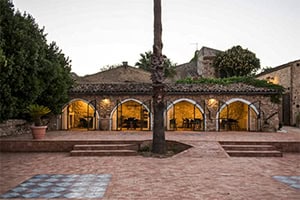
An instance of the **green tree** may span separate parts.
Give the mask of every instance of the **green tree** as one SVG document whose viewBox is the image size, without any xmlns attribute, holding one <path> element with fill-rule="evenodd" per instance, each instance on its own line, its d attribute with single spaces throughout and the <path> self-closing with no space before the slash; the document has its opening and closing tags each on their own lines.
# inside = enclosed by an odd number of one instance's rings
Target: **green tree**
<svg viewBox="0 0 300 200">
<path fill-rule="evenodd" d="M 36 103 L 47 106 L 55 113 L 60 113 L 62 104 L 66 103 L 67 99 L 67 92 L 73 83 L 70 72 L 71 68 L 70 61 L 65 57 L 54 43 L 48 44 L 44 33 L 44 29 L 40 29 L 33 17 L 28 14 L 22 14 L 18 11 L 15 12 L 14 7 L 10 0 L 0 0 L 0 32 L 1 36 L 0 41 L 0 61 L 1 65 L 0 74 L 0 93 L 1 97 L 0 106 L 0 121 L 10 118 L 22 117 L 24 110 L 28 105 Z"/>
<path fill-rule="evenodd" d="M 41 72 L 40 77 L 43 81 L 43 89 L 41 93 L 36 100 L 36 103 L 43 105 L 45 105 L 50 108 L 52 112 L 56 114 L 60 113 L 63 105 L 69 101 L 68 92 L 73 84 L 73 80 L 71 77 L 71 60 L 63 54 L 54 41 L 48 47 L 46 53 L 43 64 L 41 67 Z"/>
<path fill-rule="evenodd" d="M 9 84 L 8 85 L 6 81 L 11 74 L 12 72 L 12 67 L 8 63 L 7 57 L 5 56 L 4 47 L 4 28 L 3 24 L 5 19 L 12 19 L 13 15 L 13 4 L 7 1 L 0 0 L 0 95 L 1 99 L 0 104 L 0 122 L 5 117 L 9 118 L 13 115 L 14 111 L 14 106 L 10 107 L 9 104 L 10 101 L 12 105 L 15 101 L 14 97 L 11 94 L 11 88 Z M 11 22 L 13 21 L 9 20 L 5 23 L 13 23 Z"/>
<path fill-rule="evenodd" d="M 136 62 L 135 66 L 139 67 L 138 68 L 146 70 L 151 72 L 151 59 L 153 54 L 152 51 L 148 51 L 143 54 L 140 54 L 141 57 L 138 62 Z M 172 61 L 165 56 L 164 57 L 164 64 L 163 62 L 164 70 L 164 76 L 172 78 L 176 73 L 175 69 L 176 65 L 177 64 L 172 63 Z"/>
<path fill-rule="evenodd" d="M 222 78 L 237 76 L 247 76 L 255 74 L 255 73 L 259 68 L 260 70 L 260 62 L 258 58 L 256 58 L 256 55 L 247 49 L 244 49 L 240 46 L 235 46 L 230 49 L 225 51 L 218 54 L 214 60 L 213 65 L 216 69 L 219 74 L 219 77 Z"/>
</svg>

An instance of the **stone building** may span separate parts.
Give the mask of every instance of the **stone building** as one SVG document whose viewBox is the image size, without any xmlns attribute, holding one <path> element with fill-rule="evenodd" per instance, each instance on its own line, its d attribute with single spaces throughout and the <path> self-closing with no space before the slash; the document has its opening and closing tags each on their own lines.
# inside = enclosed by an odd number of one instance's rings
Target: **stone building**
<svg viewBox="0 0 300 200">
<path fill-rule="evenodd" d="M 266 128 L 266 124 L 274 130 L 278 127 L 279 121 L 277 112 L 278 108 L 278 104 L 272 103 L 269 98 L 278 92 L 272 89 L 258 88 L 241 83 L 228 85 L 204 84 L 179 84 L 166 79 L 165 116 L 165 129 L 177 131 L 183 130 L 204 131 L 259 131 Z M 127 63 L 123 63 L 123 65 L 113 69 L 84 77 L 77 77 L 77 84 L 69 91 L 70 101 L 63 107 L 61 115 L 57 122 L 57 128 L 65 130 L 76 129 L 101 130 L 146 130 L 152 130 L 153 125 L 152 100 L 152 86 L 150 80 L 151 73 L 127 65 Z M 199 62 L 203 67 L 203 62 Z"/>
<path fill-rule="evenodd" d="M 300 60 L 295 60 L 297 61 L 290 62 L 265 71 L 257 75 L 257 78 L 267 80 L 270 82 L 284 86 L 285 90 L 285 93 L 282 100 L 282 104 L 279 117 L 281 122 L 285 125 L 296 125 L 300 128 Z"/>
<path fill-rule="evenodd" d="M 201 49 L 196 51 L 193 59 L 188 63 L 182 64 L 177 66 L 176 69 L 177 74 L 176 74 L 175 78 L 176 80 L 185 78 L 189 77 L 192 78 L 213 78 L 218 77 L 214 67 L 212 67 L 213 61 L 217 54 L 222 51 L 206 47 L 202 47 Z"/>
</svg>

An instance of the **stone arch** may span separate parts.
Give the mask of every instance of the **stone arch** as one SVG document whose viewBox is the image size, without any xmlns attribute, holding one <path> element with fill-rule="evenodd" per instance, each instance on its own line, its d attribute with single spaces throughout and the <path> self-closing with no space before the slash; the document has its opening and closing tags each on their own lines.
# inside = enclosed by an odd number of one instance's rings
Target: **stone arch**
<svg viewBox="0 0 300 200">
<path fill-rule="evenodd" d="M 117 104 L 112 110 L 110 114 L 109 127 L 110 130 L 126 130 L 130 129 L 151 130 L 152 118 L 150 110 L 146 104 L 141 101 L 137 99 L 132 98 L 128 98 L 118 103 Z M 133 108 L 128 108 L 131 107 Z"/>
<path fill-rule="evenodd" d="M 82 128 L 90 130 L 94 130 L 99 128 L 99 114 L 96 108 L 92 103 L 85 99 L 79 98 L 74 98 L 64 105 L 62 109 L 61 120 L 61 129 L 66 130 L 71 129 Z M 77 104 L 76 106 L 74 105 Z"/>
<path fill-rule="evenodd" d="M 222 130 L 220 129 L 229 130 L 250 130 L 250 125 L 251 127 L 253 123 L 258 123 L 256 122 L 252 122 L 251 119 L 257 121 L 257 119 L 259 115 L 259 111 L 252 103 L 247 100 L 240 98 L 232 98 L 224 103 L 219 109 L 216 115 L 216 130 Z M 225 117 L 223 116 L 226 115 Z"/>
<path fill-rule="evenodd" d="M 165 119 L 166 129 L 169 130 L 205 130 L 205 117 L 203 108 L 195 101 L 191 99 L 185 98 L 179 98 L 181 99 L 177 99 L 169 104 L 166 109 L 165 115 Z"/>
</svg>

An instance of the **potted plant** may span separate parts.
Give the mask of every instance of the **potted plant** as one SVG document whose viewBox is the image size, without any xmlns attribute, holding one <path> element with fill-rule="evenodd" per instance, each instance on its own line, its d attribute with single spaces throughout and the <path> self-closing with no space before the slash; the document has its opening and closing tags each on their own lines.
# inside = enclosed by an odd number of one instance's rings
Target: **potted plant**
<svg viewBox="0 0 300 200">
<path fill-rule="evenodd" d="M 34 123 L 34 125 L 30 127 L 32 132 L 33 138 L 36 139 L 43 139 L 46 133 L 47 126 L 43 125 L 41 117 L 45 115 L 51 112 L 51 111 L 48 107 L 41 105 L 36 104 L 32 104 L 27 107 L 27 111 L 32 118 Z"/>
</svg>

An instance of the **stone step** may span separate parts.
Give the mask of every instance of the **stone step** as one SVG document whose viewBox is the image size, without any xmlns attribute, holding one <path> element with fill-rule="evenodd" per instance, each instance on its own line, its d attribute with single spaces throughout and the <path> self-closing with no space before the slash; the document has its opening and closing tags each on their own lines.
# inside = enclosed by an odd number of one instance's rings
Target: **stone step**
<svg viewBox="0 0 300 200">
<path fill-rule="evenodd" d="M 134 156 L 138 155 L 137 151 L 131 150 L 72 150 L 70 153 L 71 156 Z"/>
<path fill-rule="evenodd" d="M 229 156 L 236 157 L 282 157 L 282 153 L 279 151 L 274 151 L 276 150 L 270 151 L 241 151 L 227 150 L 226 152 Z"/>
<path fill-rule="evenodd" d="M 139 148 L 137 144 L 85 144 L 83 145 L 74 145 L 73 150 L 133 150 L 137 151 Z"/>
<path fill-rule="evenodd" d="M 276 148 L 274 146 L 270 145 L 220 145 L 224 148 L 223 149 L 227 151 L 228 150 L 232 150 L 241 151 L 245 150 L 246 151 L 269 151 L 276 150 Z"/>
<path fill-rule="evenodd" d="M 270 145 L 270 142 L 258 141 L 220 141 L 218 142 L 222 145 Z"/>
</svg>

